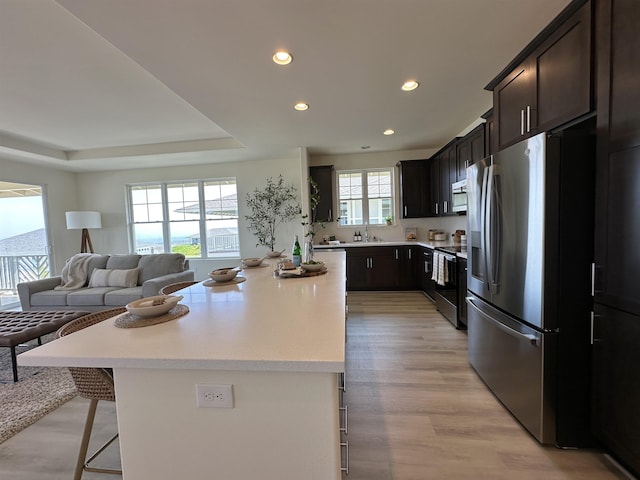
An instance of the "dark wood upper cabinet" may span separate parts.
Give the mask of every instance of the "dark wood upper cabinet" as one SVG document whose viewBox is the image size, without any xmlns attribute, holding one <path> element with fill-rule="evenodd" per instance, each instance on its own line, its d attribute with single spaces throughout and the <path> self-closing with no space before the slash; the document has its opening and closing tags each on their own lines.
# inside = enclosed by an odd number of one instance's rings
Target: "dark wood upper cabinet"
<svg viewBox="0 0 640 480">
<path fill-rule="evenodd" d="M 315 214 L 314 220 L 316 221 L 328 223 L 333 221 L 334 217 L 333 206 L 333 166 L 315 166 L 313 167 L 309 167 L 309 175 L 318 186 L 319 194 L 319 202 Z"/>
<path fill-rule="evenodd" d="M 583 2 L 574 2 L 516 58 L 517 62 L 510 70 L 502 73 L 485 88 L 494 91 L 494 104 L 496 147 L 500 150 L 525 138 L 562 125 L 593 110 L 592 54 L 591 1 Z"/>
<path fill-rule="evenodd" d="M 485 119 L 485 157 L 497 152 L 496 140 L 495 125 L 494 112 L 493 114 L 493 108 L 481 116 Z"/>
<path fill-rule="evenodd" d="M 429 184 L 429 188 L 427 216 L 432 217 L 438 216 L 440 212 L 440 170 L 441 166 L 440 155 L 436 154 L 428 160 Z"/>
<path fill-rule="evenodd" d="M 532 129 L 536 132 L 546 131 L 587 113 L 592 110 L 592 53 L 591 2 L 588 2 L 567 20 L 533 55 L 536 87 L 535 94 L 536 108 L 532 117 Z"/>
<path fill-rule="evenodd" d="M 426 160 L 411 160 L 407 161 L 401 161 L 396 164 L 399 170 L 400 196 L 400 214 L 401 218 L 419 218 L 429 216 L 429 190 L 428 175 L 427 170 L 428 168 Z"/>
<path fill-rule="evenodd" d="M 486 153 L 485 150 L 485 124 L 483 123 L 476 127 L 458 142 L 456 147 L 457 151 L 457 172 L 456 181 L 466 179 L 466 168 L 471 165 L 484 158 Z"/>
</svg>

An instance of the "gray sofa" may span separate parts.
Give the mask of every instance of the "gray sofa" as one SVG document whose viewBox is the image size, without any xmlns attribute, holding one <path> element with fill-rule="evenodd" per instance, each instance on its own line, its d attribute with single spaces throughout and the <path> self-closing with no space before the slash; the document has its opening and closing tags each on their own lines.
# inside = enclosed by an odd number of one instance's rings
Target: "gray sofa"
<svg viewBox="0 0 640 480">
<path fill-rule="evenodd" d="M 194 272 L 188 270 L 189 266 L 188 261 L 183 254 L 164 253 L 147 255 L 128 254 L 124 255 L 94 255 L 88 263 L 87 280 L 84 287 L 71 290 L 54 289 L 62 284 L 62 276 L 57 276 L 18 284 L 17 288 L 23 311 L 36 310 L 77 310 L 96 311 L 125 305 L 134 300 L 159 294 L 161 287 L 177 282 L 194 281 Z M 102 278 L 106 278 L 111 271 L 137 269 L 137 285 L 131 287 L 113 286 L 89 286 L 94 269 L 102 269 Z"/>
</svg>

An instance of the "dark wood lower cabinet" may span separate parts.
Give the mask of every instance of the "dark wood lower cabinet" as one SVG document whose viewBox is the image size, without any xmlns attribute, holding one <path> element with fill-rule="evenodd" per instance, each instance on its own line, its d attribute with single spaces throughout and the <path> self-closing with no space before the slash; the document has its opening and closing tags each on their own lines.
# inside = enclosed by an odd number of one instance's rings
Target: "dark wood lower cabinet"
<svg viewBox="0 0 640 480">
<path fill-rule="evenodd" d="M 416 246 L 374 246 L 370 247 L 355 247 L 347 248 L 347 290 L 414 290 L 419 288 L 418 283 L 417 267 L 419 263 L 420 247 Z"/>
<path fill-rule="evenodd" d="M 398 267 L 394 249 L 390 247 L 353 247 L 347 249 L 347 290 L 382 290 L 393 289 L 397 283 L 398 273 Z"/>
<path fill-rule="evenodd" d="M 596 304 L 594 309 L 593 356 L 593 398 L 592 407 L 594 432 L 605 448 L 613 453 L 614 457 L 636 475 L 640 474 L 640 417 L 638 410 L 640 403 L 640 381 L 637 373 L 640 362 L 640 316 L 633 315 L 611 308 Z"/>
</svg>

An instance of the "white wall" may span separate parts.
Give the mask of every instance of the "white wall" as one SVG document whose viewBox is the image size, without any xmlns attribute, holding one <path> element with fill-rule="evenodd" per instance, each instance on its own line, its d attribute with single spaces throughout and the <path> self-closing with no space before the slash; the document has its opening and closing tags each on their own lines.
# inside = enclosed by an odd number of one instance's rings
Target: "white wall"
<svg viewBox="0 0 640 480">
<path fill-rule="evenodd" d="M 394 167 L 395 198 L 394 209 L 394 226 L 369 226 L 369 232 L 370 240 L 374 236 L 385 241 L 397 241 L 405 239 L 405 228 L 417 228 L 419 240 L 428 240 L 428 229 L 440 229 L 450 234 L 459 229 L 466 229 L 466 216 L 410 219 L 401 219 L 399 213 L 399 172 L 395 166 L 398 161 L 405 160 L 428 159 L 439 149 L 426 149 L 422 150 L 413 150 L 340 155 L 312 156 L 309 161 L 309 166 L 333 165 L 336 170 Z M 347 242 L 352 241 L 355 228 L 351 226 L 339 226 L 336 221 L 329 225 L 316 236 L 316 243 L 322 241 L 322 235 L 335 235 L 336 239 Z M 337 198 L 334 192 L 334 212 L 340 211 L 337 207 Z M 362 229 L 360 233 L 364 236 Z"/>
<path fill-rule="evenodd" d="M 228 177 L 236 177 L 238 192 L 240 245 L 241 257 L 263 256 L 266 250 L 262 247 L 256 247 L 256 238 L 247 232 L 244 216 L 248 213 L 245 202 L 247 193 L 264 186 L 268 177 L 277 178 L 281 173 L 286 182 L 293 184 L 297 190 L 302 204 L 302 179 L 306 179 L 306 153 L 301 150 L 299 158 L 223 163 L 205 165 L 148 169 L 141 169 L 78 174 L 78 201 L 82 209 L 101 211 L 103 228 L 91 232 L 95 252 L 114 253 L 129 253 L 129 246 L 126 219 L 126 185 L 134 183 L 177 180 L 186 180 Z M 209 260 L 191 259 L 190 268 L 195 271 L 196 280 L 206 279 L 208 272 L 215 268 L 238 265 L 240 260 Z M 302 234 L 302 227 L 299 220 L 281 227 L 277 234 L 277 248 L 290 250 L 295 234 Z"/>
</svg>

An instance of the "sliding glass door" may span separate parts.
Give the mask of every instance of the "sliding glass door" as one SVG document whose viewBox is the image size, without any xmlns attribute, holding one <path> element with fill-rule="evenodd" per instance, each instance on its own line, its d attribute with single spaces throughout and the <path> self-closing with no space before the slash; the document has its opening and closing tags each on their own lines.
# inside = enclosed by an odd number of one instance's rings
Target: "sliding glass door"
<svg viewBox="0 0 640 480">
<path fill-rule="evenodd" d="M 14 309 L 19 307 L 19 301 L 16 287 L 18 283 L 43 278 L 50 276 L 50 264 L 47 229 L 45 219 L 45 200 L 42 186 L 0 181 L 0 310 Z"/>
</svg>

